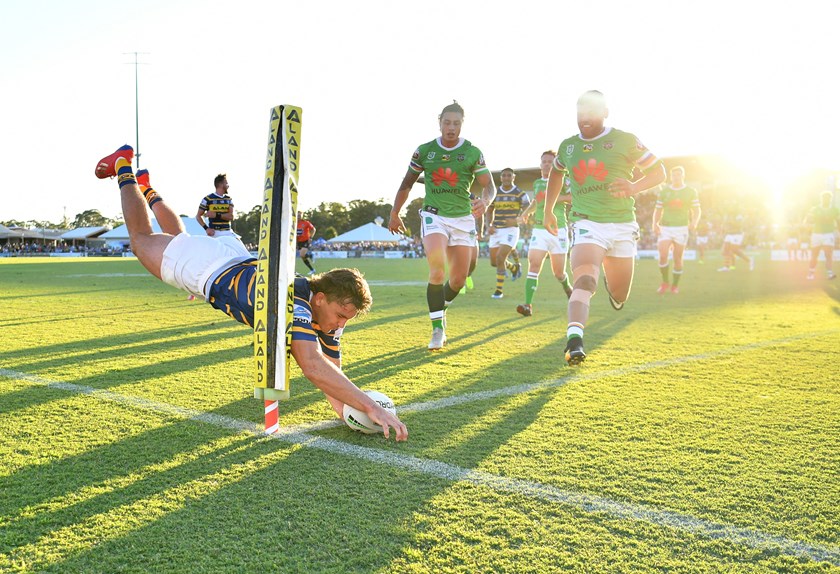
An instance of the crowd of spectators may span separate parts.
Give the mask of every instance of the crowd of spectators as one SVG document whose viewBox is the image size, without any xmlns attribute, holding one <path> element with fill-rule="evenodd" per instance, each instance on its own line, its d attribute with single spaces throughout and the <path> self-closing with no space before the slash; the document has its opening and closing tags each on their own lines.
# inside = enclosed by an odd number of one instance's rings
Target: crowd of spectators
<svg viewBox="0 0 840 574">
<path fill-rule="evenodd" d="M 93 246 L 68 244 L 64 242 L 49 242 L 26 241 L 22 242 L 7 242 L 0 246 L 0 257 L 46 256 L 52 254 L 77 253 L 89 256 L 120 256 L 129 249 L 123 246 L 117 247 L 101 244 Z"/>
</svg>

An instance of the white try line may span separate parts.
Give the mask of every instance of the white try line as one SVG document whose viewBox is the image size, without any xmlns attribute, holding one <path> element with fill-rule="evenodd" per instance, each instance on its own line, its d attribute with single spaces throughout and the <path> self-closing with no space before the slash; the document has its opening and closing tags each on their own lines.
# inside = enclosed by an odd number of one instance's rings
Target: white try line
<svg viewBox="0 0 840 574">
<path fill-rule="evenodd" d="M 282 428 L 269 438 L 424 474 L 455 482 L 464 482 L 498 491 L 517 494 L 544 501 L 568 505 L 590 513 L 599 513 L 622 519 L 641 521 L 717 540 L 722 540 L 761 550 L 777 550 L 783 553 L 840 566 L 840 548 L 807 543 L 749 528 L 714 522 L 678 512 L 647 505 L 630 503 L 563 489 L 528 480 L 512 478 L 394 452 L 348 444 L 343 442 L 307 434 L 323 422 L 315 425 L 296 425 Z M 259 424 L 85 386 L 48 380 L 38 376 L 0 368 L 0 376 L 46 386 L 163 414 L 196 421 L 260 437 L 267 437 Z M 559 386 L 575 380 L 588 380 L 637 372 L 642 370 L 721 356 L 747 350 L 785 344 L 806 338 L 838 332 L 828 331 L 745 345 L 736 348 L 672 359 L 587 375 L 573 376 L 557 380 L 465 395 L 464 402 Z M 405 406 L 402 411 L 424 411 L 459 404 L 454 398 Z"/>
</svg>

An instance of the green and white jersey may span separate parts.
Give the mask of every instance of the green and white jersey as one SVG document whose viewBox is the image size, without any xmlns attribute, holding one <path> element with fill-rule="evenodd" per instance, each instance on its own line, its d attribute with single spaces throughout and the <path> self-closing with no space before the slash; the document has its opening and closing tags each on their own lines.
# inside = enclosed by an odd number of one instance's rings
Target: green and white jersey
<svg viewBox="0 0 840 574">
<path fill-rule="evenodd" d="M 585 219 L 603 223 L 622 223 L 635 221 L 635 199 L 614 197 L 608 192 L 610 182 L 619 179 L 632 180 L 633 168 L 639 168 L 643 173 L 658 164 L 659 160 L 632 134 L 607 127 L 600 136 L 592 139 L 585 139 L 579 134 L 564 140 L 560 145 L 553 166 L 555 170 L 567 172 L 571 177 L 571 191 L 572 199 L 570 221 Z"/>
<path fill-rule="evenodd" d="M 546 195 L 548 179 L 540 178 L 534 181 L 533 185 L 534 195 L 536 206 L 534 214 L 535 220 L 535 228 L 540 229 L 544 229 L 543 223 L 544 219 Z M 558 228 L 567 226 L 565 203 L 557 200 L 553 211 L 556 217 Z M 570 182 L 569 178 L 565 176 L 564 181 L 563 194 L 568 193 Z"/>
<path fill-rule="evenodd" d="M 808 218 L 809 222 L 813 224 L 813 233 L 822 234 L 833 233 L 835 229 L 836 223 L 840 217 L 840 208 L 834 207 L 824 207 L 820 205 L 812 208 L 809 213 Z"/>
<path fill-rule="evenodd" d="M 677 227 L 688 226 L 690 222 L 690 213 L 691 209 L 700 209 L 699 197 L 697 191 L 690 187 L 684 186 L 678 189 L 668 185 L 658 192 L 655 207 L 662 210 L 662 216 L 660 221 L 660 225 L 668 227 Z"/>
<path fill-rule="evenodd" d="M 425 205 L 436 208 L 438 216 L 451 217 L 460 217 L 471 214 L 470 188 L 476 176 L 489 171 L 485 164 L 483 155 L 479 149 L 463 138 L 459 139 L 459 143 L 453 148 L 442 147 L 439 137 L 418 147 L 412 157 L 409 168 L 413 172 L 424 175 L 426 192 Z"/>
</svg>

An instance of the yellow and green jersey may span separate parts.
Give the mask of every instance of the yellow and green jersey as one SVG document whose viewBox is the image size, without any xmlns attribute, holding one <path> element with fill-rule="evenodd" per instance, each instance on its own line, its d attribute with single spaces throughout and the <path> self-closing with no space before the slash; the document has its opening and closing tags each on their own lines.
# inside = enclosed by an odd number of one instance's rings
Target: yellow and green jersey
<svg viewBox="0 0 840 574">
<path fill-rule="evenodd" d="M 540 178 L 534 181 L 533 187 L 536 206 L 534 214 L 535 222 L 535 228 L 540 229 L 544 229 L 544 220 L 546 193 L 548 180 L 544 178 Z M 565 203 L 558 200 L 555 204 L 553 211 L 556 217 L 558 228 L 567 226 Z M 568 193 L 569 183 L 569 178 L 565 176 L 564 181 L 563 194 Z"/>
<path fill-rule="evenodd" d="M 570 216 L 571 221 L 586 219 L 606 223 L 635 222 L 635 198 L 615 198 L 609 192 L 610 183 L 618 179 L 632 180 L 634 167 L 644 172 L 659 164 L 659 160 L 632 134 L 608 127 L 600 136 L 592 139 L 584 139 L 578 134 L 563 141 L 560 145 L 552 169 L 567 172 L 570 177 L 572 201 Z"/>
<path fill-rule="evenodd" d="M 409 168 L 413 172 L 424 175 L 426 193 L 424 204 L 437 210 L 438 215 L 446 217 L 461 217 L 471 214 L 470 188 L 476 176 L 489 171 L 485 164 L 482 152 L 470 142 L 462 138 L 454 148 L 444 148 L 438 138 L 418 147 L 412 157 Z"/>
<path fill-rule="evenodd" d="M 495 198 L 491 205 L 493 206 L 493 220 L 490 224 L 497 228 L 505 228 L 518 226 L 517 217 L 530 203 L 530 199 L 526 193 L 516 186 L 509 190 L 499 187 Z"/>
<path fill-rule="evenodd" d="M 697 191 L 691 187 L 685 186 L 678 189 L 671 186 L 667 186 L 658 193 L 655 207 L 662 210 L 662 216 L 660 221 L 660 225 L 668 227 L 677 227 L 688 226 L 690 221 L 690 213 L 691 209 L 700 209 L 699 197 Z"/>
<path fill-rule="evenodd" d="M 820 205 L 812 208 L 809 213 L 808 217 L 808 221 L 813 224 L 813 233 L 822 234 L 833 233 L 837 225 L 837 221 L 840 220 L 840 208 L 834 207 L 824 207 Z"/>
</svg>

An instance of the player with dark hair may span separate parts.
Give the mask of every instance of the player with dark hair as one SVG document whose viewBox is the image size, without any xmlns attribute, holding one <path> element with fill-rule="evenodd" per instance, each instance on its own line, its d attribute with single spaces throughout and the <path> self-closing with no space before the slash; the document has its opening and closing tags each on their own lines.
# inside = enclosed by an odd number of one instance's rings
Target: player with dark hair
<svg viewBox="0 0 840 574">
<path fill-rule="evenodd" d="M 205 230 L 208 236 L 217 237 L 235 235 L 231 228 L 231 222 L 234 218 L 233 204 L 228 192 L 229 187 L 226 174 L 218 174 L 214 179 L 214 192 L 207 195 L 201 201 L 195 218 Z M 203 220 L 206 213 L 207 223 Z"/>
<path fill-rule="evenodd" d="M 139 183 L 132 170 L 133 148 L 127 144 L 97 163 L 95 174 L 98 178 L 117 177 L 125 223 L 128 229 L 132 250 L 142 265 L 153 275 L 166 283 L 199 297 L 243 324 L 253 326 L 256 262 L 235 235 L 223 236 L 217 239 L 206 236 L 192 236 L 186 233 L 182 221 L 150 185 L 148 171 L 143 170 L 143 185 Z M 363 411 L 389 435 L 389 428 L 394 428 L 397 440 L 407 439 L 407 428 L 397 417 L 384 409 L 354 385 L 341 370 L 339 339 L 347 322 L 370 308 L 372 301 L 368 285 L 356 269 L 336 269 L 315 277 L 297 277 L 294 281 L 294 316 L 292 330 L 291 352 L 306 378 L 324 392 L 333 409 L 341 417 L 345 403 Z M 147 206 L 153 211 L 163 233 L 153 233 Z"/>
<path fill-rule="evenodd" d="M 312 257 L 310 252 L 311 240 L 316 230 L 315 226 L 309 221 L 303 218 L 302 214 L 299 210 L 297 213 L 296 238 L 296 246 L 301 259 L 310 270 L 309 275 L 313 275 L 316 272 L 312 263 Z"/>
<path fill-rule="evenodd" d="M 807 277 L 808 281 L 815 279 L 815 273 L 820 252 L 824 252 L 826 273 L 828 279 L 837 278 L 832 268 L 833 254 L 835 243 L 835 231 L 840 223 L 840 209 L 832 206 L 833 194 L 830 190 L 821 193 L 820 203 L 812 208 L 806 218 L 806 224 L 812 225 L 812 232 L 810 240 L 811 255 Z"/>
<path fill-rule="evenodd" d="M 517 312 L 524 316 L 532 316 L 533 312 L 532 302 L 538 285 L 539 278 L 546 256 L 549 256 L 553 274 L 562 285 L 567 297 L 571 296 L 572 287 L 566 272 L 566 255 L 568 251 L 568 235 L 565 208 L 571 198 L 568 192 L 568 184 L 564 184 L 564 189 L 554 208 L 558 231 L 556 235 L 549 233 L 544 226 L 544 219 L 547 183 L 556 154 L 553 150 L 549 150 L 542 153 L 540 162 L 541 178 L 534 181 L 534 200 L 521 215 L 520 222 L 524 224 L 533 213 L 535 222 L 530 241 L 529 252 L 529 268 L 525 283 L 525 303 L 516 307 Z"/>
<path fill-rule="evenodd" d="M 514 184 L 515 174 L 513 168 L 504 168 L 500 174 L 501 184 L 497 190 L 495 199 L 488 208 L 485 218 L 488 222 L 488 226 L 490 257 L 490 265 L 496 268 L 496 290 L 491 296 L 496 299 L 502 299 L 505 278 L 509 269 L 513 281 L 521 277 L 521 268 L 517 255 L 513 263 L 507 260 L 510 253 L 516 254 L 520 234 L 518 218 L 522 211 L 530 204 L 530 200 L 526 193 Z"/>
<path fill-rule="evenodd" d="M 438 119 L 441 136 L 419 146 L 413 154 L 407 171 L 396 195 L 388 227 L 393 232 L 405 232 L 405 226 L 399 214 L 419 176 L 424 175 L 426 195 L 421 212 L 422 238 L 429 270 L 429 281 L 427 287 L 427 301 L 432 327 L 432 337 L 428 346 L 429 350 L 440 350 L 446 342 L 445 325 L 445 310 L 465 284 L 476 240 L 476 226 L 475 217 L 483 215 L 495 195 L 495 184 L 480 150 L 469 141 L 460 137 L 465 112 L 457 102 L 444 107 Z M 476 178 L 483 189 L 481 197 L 471 199 L 470 188 Z M 449 277 L 446 281 L 447 261 L 449 265 Z"/>
<path fill-rule="evenodd" d="M 701 213 L 700 203 L 697 191 L 685 184 L 685 170 L 681 165 L 671 169 L 671 184 L 659 191 L 653 214 L 653 232 L 658 235 L 659 265 L 662 281 L 657 291 L 660 295 L 670 291 L 676 295 L 679 291 L 679 284 L 683 271 L 683 257 L 690 233 L 696 229 Z M 669 255 L 673 250 L 673 278 L 669 280 Z"/>
<path fill-rule="evenodd" d="M 577 100 L 577 121 L 580 132 L 560 143 L 548 183 L 544 225 L 550 233 L 557 235 L 559 229 L 554 209 L 568 175 L 571 180 L 571 204 L 572 244 L 570 257 L 573 276 L 573 290 L 568 303 L 567 341 L 565 359 L 569 365 L 577 365 L 586 358 L 583 343 L 584 328 L 589 316 L 590 301 L 596 290 L 600 271 L 603 266 L 605 287 L 611 305 L 617 310 L 622 309 L 629 295 L 633 276 L 639 228 L 635 218 L 635 195 L 659 185 L 665 178 L 664 166 L 634 135 L 603 125 L 609 113 L 602 92 L 588 91 Z M 644 174 L 637 180 L 631 180 L 635 168 Z"/>
</svg>

